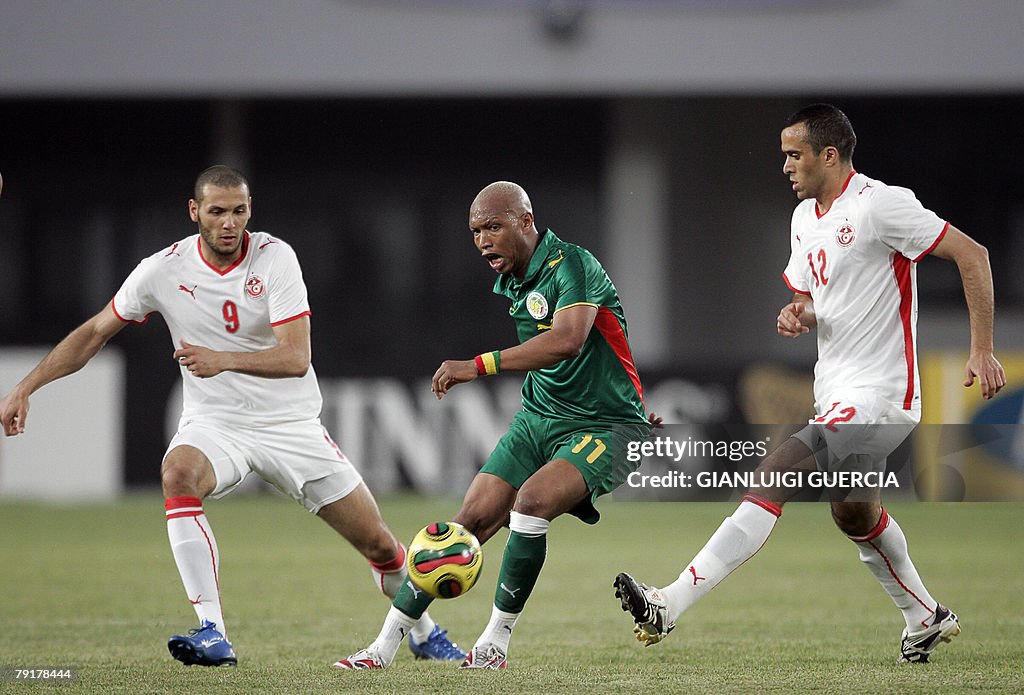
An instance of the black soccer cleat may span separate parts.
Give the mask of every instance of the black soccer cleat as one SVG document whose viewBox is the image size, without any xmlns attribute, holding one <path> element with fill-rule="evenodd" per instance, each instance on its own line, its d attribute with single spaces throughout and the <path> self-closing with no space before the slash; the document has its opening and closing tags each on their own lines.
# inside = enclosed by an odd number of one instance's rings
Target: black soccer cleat
<svg viewBox="0 0 1024 695">
<path fill-rule="evenodd" d="M 934 617 L 931 625 L 919 631 L 912 633 L 905 627 L 902 634 L 899 662 L 907 663 L 927 663 L 932 652 L 943 642 L 949 642 L 961 632 L 958 616 L 952 611 L 941 605 L 937 605 Z"/>
<path fill-rule="evenodd" d="M 638 582 L 628 573 L 619 573 L 614 580 L 615 597 L 620 600 L 622 610 L 630 613 L 635 623 L 634 630 L 637 639 L 647 647 L 662 641 L 676 626 L 670 619 L 666 602 L 659 590 Z"/>
</svg>

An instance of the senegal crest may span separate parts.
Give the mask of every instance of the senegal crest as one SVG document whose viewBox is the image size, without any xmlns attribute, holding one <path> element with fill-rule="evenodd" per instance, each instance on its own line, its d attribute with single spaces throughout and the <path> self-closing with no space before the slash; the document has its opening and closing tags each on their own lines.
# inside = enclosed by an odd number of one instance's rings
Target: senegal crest
<svg viewBox="0 0 1024 695">
<path fill-rule="evenodd" d="M 544 318 L 548 315 L 549 307 L 547 300 L 540 292 L 533 291 L 528 294 L 526 301 L 526 306 L 529 313 L 533 318 L 538 320 Z"/>
</svg>

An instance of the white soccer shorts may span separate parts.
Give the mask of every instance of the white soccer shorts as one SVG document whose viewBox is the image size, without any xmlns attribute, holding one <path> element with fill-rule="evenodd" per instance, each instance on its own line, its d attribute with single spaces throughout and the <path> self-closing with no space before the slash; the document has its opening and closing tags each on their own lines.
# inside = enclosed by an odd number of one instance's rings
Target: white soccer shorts
<svg viewBox="0 0 1024 695">
<path fill-rule="evenodd" d="M 855 456 L 859 461 L 871 461 L 870 471 L 882 471 L 887 457 L 908 437 L 920 420 L 920 409 L 905 410 L 899 405 L 888 402 L 869 390 L 851 389 L 834 393 L 828 398 L 817 404 L 818 413 L 803 429 L 792 435 L 809 447 L 814 454 L 818 469 L 822 471 L 846 470 Z"/>
<path fill-rule="evenodd" d="M 290 423 L 250 427 L 212 417 L 191 417 L 180 424 L 179 429 L 167 447 L 167 454 L 178 446 L 189 445 L 201 451 L 212 464 L 217 482 L 211 497 L 218 498 L 225 496 L 238 486 L 251 471 L 315 514 L 324 506 L 348 495 L 362 482 L 362 477 L 330 437 L 318 419 Z"/>
</svg>

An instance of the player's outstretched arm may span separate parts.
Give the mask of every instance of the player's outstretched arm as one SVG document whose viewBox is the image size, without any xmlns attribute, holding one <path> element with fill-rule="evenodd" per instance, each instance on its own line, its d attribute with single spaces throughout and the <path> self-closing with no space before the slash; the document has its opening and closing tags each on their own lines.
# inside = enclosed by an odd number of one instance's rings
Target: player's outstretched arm
<svg viewBox="0 0 1024 695">
<path fill-rule="evenodd" d="M 172 354 L 173 358 L 188 369 L 193 376 L 204 378 L 211 377 L 226 371 L 230 371 L 267 378 L 303 377 L 307 372 L 311 363 L 310 320 L 307 315 L 272 328 L 278 344 L 269 349 L 252 352 L 236 352 L 218 351 L 181 341 L 181 347 Z"/>
<path fill-rule="evenodd" d="M 557 311 L 553 316 L 551 328 L 520 344 L 500 351 L 500 367 L 502 371 L 530 371 L 550 366 L 579 355 L 586 341 L 597 314 L 597 307 L 590 305 L 577 305 Z M 478 375 L 475 359 L 465 360 L 446 360 L 437 368 L 432 380 L 432 390 L 439 400 L 454 385 L 474 380 Z"/>
<path fill-rule="evenodd" d="M 11 436 L 25 432 L 30 396 L 45 384 L 78 371 L 96 355 L 109 339 L 119 332 L 127 323 L 118 318 L 109 303 L 105 308 L 74 330 L 52 349 L 44 358 L 0 403 L 0 422 L 6 435 Z"/>
<path fill-rule="evenodd" d="M 994 355 L 994 294 L 991 268 L 987 249 L 950 224 L 942 239 L 931 254 L 955 262 L 960 272 L 969 313 L 971 337 L 970 355 L 966 364 L 964 386 L 969 388 L 977 378 L 983 399 L 990 399 L 1007 383 L 1004 369 Z"/>
<path fill-rule="evenodd" d="M 809 295 L 795 293 L 792 301 L 781 309 L 777 321 L 777 332 L 784 337 L 795 338 L 808 332 L 812 328 L 816 326 L 816 316 L 814 310 L 813 300 Z"/>
</svg>

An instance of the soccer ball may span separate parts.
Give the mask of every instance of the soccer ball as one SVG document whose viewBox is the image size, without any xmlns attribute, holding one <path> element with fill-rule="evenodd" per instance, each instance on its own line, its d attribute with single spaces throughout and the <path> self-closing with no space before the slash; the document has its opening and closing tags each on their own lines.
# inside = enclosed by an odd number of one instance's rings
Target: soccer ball
<svg viewBox="0 0 1024 695">
<path fill-rule="evenodd" d="M 475 536 L 461 525 L 453 522 L 434 522 L 420 530 L 409 545 L 406 562 L 409 578 L 416 586 L 435 598 L 454 598 L 466 592 L 476 583 L 483 561 L 481 546 Z"/>
</svg>

